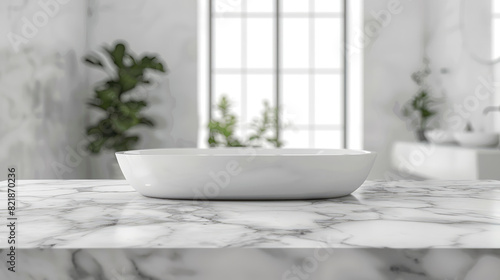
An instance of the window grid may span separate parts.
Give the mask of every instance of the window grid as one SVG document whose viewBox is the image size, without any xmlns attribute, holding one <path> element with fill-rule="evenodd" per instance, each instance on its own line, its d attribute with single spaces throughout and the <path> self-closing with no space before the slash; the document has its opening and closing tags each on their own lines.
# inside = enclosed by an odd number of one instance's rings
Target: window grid
<svg viewBox="0 0 500 280">
<path fill-rule="evenodd" d="M 277 106 L 281 106 L 282 85 L 283 81 L 282 74 L 296 74 L 307 75 L 309 84 L 309 108 L 308 117 L 309 121 L 308 125 L 298 124 L 292 124 L 293 130 L 304 131 L 309 131 L 309 147 L 314 146 L 316 131 L 331 130 L 342 132 L 342 146 L 345 147 L 347 142 L 345 129 L 347 120 L 346 115 L 346 58 L 344 53 L 341 68 L 315 68 L 315 20 L 322 18 L 338 18 L 343 20 L 342 36 L 341 40 L 343 45 L 342 52 L 345 50 L 346 34 L 346 0 L 342 1 L 343 13 L 293 12 L 282 12 L 280 6 L 282 0 L 274 0 L 274 13 L 248 12 L 247 7 L 247 1 L 242 0 L 242 11 L 220 13 L 214 12 L 213 0 L 210 0 L 209 35 L 210 39 L 209 80 L 209 121 L 212 117 L 212 107 L 214 103 L 213 84 L 214 75 L 221 74 L 236 74 L 241 76 L 241 108 L 240 127 L 245 135 L 249 124 L 247 117 L 248 74 L 269 74 L 274 75 L 275 79 L 274 99 Z M 213 67 L 214 43 L 212 39 L 214 34 L 213 21 L 219 18 L 234 18 L 241 19 L 241 68 L 219 68 Z M 342 81 L 342 125 L 319 125 L 315 123 L 315 112 L 316 74 L 342 75 Z M 309 68 L 282 68 L 283 47 L 281 40 L 282 34 L 282 20 L 290 18 L 303 18 L 309 20 Z M 274 68 L 249 68 L 247 58 L 248 19 L 267 18 L 274 20 L 275 33 L 274 48 Z M 309 1 L 309 11 L 314 11 L 315 1 Z M 278 137 L 281 138 L 281 131 L 278 131 Z"/>
<path fill-rule="evenodd" d="M 337 69 L 331 68 L 333 69 L 326 69 L 328 68 L 320 69 L 298 68 L 288 68 L 286 69 L 281 69 L 280 72 L 282 74 L 311 74 L 309 73 L 316 74 L 342 74 L 345 72 L 341 68 Z M 248 74 L 274 74 L 277 72 L 273 69 L 257 68 L 247 68 L 246 70 Z M 214 74 L 241 74 L 241 69 L 233 68 L 220 68 L 216 69 L 212 69 Z"/>
<path fill-rule="evenodd" d="M 291 12 L 275 14 L 277 13 L 268 13 L 246 12 L 226 12 L 224 13 L 214 13 L 212 18 L 241 18 L 242 13 L 245 13 L 247 18 L 274 18 L 278 16 L 281 18 L 338 18 L 343 19 L 343 13 L 319 13 L 315 12 L 315 13 L 310 12 L 306 13 L 289 13 Z"/>
</svg>

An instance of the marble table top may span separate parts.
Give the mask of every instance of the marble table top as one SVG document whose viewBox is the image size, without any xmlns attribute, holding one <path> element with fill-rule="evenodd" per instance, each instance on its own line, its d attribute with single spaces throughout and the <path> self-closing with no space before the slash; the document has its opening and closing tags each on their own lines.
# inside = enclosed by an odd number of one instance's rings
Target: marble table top
<svg viewBox="0 0 500 280">
<path fill-rule="evenodd" d="M 51 180 L 21 181 L 17 185 L 18 248 L 226 248 L 230 247 L 247 248 L 317 248 L 321 247 L 344 248 L 500 248 L 500 181 L 425 181 L 367 182 L 350 196 L 326 200 L 286 201 L 190 201 L 147 198 L 134 191 L 124 180 Z M 6 206 L 6 181 L 0 183 L 0 205 Z M 2 241 L 2 248 L 7 247 L 7 241 Z M 5 230 L 2 226 L 2 237 Z"/>
</svg>

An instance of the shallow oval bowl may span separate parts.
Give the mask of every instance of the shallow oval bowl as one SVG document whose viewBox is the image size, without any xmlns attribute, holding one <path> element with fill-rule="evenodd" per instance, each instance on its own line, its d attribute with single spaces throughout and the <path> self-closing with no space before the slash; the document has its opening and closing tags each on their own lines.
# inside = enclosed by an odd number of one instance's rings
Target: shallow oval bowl
<svg viewBox="0 0 500 280">
<path fill-rule="evenodd" d="M 212 200 L 260 200 L 328 198 L 344 196 L 353 192 L 365 181 L 376 157 L 375 153 L 361 150 L 331 149 L 273 149 L 232 148 L 228 149 L 160 149 L 117 152 L 116 156 L 122 171 L 129 184 L 140 193 L 149 197 L 179 199 Z"/>
</svg>

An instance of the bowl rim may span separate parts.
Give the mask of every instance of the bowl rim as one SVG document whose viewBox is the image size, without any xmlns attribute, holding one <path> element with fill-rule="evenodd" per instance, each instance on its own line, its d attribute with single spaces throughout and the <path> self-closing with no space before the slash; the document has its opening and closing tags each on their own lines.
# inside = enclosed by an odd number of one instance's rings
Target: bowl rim
<svg viewBox="0 0 500 280">
<path fill-rule="evenodd" d="M 181 157 L 246 157 L 250 156 L 263 157 L 274 157 L 278 156 L 283 157 L 302 157 L 311 156 L 315 157 L 336 156 L 358 156 L 377 155 L 377 152 L 357 149 L 330 149 L 308 148 L 250 148 L 231 147 L 227 148 L 172 148 L 144 149 L 134 150 L 115 152 L 115 155 L 132 156 L 144 156 L 153 157 L 158 156 Z M 296 153 L 284 153 L 288 151 L 293 151 Z M 161 154 L 156 154 L 153 152 L 165 152 Z M 184 153 L 187 151 L 193 152 L 191 154 Z M 253 149 L 257 153 L 250 153 Z M 217 151 L 225 151 L 221 153 L 217 153 Z M 210 154 L 206 152 L 210 150 Z M 169 151 L 174 152 L 170 154 Z"/>
</svg>

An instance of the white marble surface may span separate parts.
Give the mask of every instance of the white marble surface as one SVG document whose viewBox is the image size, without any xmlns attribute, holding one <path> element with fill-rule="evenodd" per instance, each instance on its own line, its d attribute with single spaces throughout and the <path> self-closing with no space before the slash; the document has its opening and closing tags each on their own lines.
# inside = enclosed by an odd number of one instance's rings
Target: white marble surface
<svg viewBox="0 0 500 280">
<path fill-rule="evenodd" d="M 316 247 L 345 248 L 361 247 L 382 248 L 500 248 L 500 181 L 437 181 L 367 182 L 351 196 L 328 200 L 292 201 L 182 201 L 146 198 L 136 192 L 124 181 L 103 180 L 99 181 L 42 181 L 18 181 L 18 229 L 19 248 L 224 248 L 228 247 L 247 248 L 312 248 Z M 0 183 L 0 205 L 6 205 L 5 181 Z M 2 248 L 6 247 L 6 241 L 2 239 Z"/>
<path fill-rule="evenodd" d="M 284 249 L 280 248 L 268 249 L 253 249 L 223 248 L 219 249 L 63 249 L 52 250 L 32 249 L 18 251 L 19 260 L 17 273 L 8 272 L 0 263 L 0 279 L 68 280 L 72 279 L 85 280 L 156 280 L 165 279 L 188 280 L 219 280 L 223 279 L 238 280 L 274 280 L 278 279 L 289 280 L 455 280 L 500 280 L 500 250 L 449 249 L 324 249 Z"/>
</svg>

